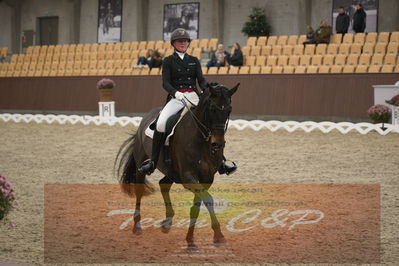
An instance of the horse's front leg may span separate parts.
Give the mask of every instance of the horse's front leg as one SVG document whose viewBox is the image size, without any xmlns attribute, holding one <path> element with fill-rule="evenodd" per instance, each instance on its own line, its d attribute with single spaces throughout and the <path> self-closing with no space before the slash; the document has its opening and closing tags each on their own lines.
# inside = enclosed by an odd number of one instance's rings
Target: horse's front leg
<svg viewBox="0 0 399 266">
<path fill-rule="evenodd" d="M 165 204 L 165 208 L 166 214 L 164 221 L 162 223 L 161 228 L 162 232 L 167 233 L 169 232 L 172 225 L 172 221 L 175 213 L 174 212 L 171 201 L 169 192 L 173 183 L 166 175 L 164 178 L 159 181 L 159 184 L 162 196 Z"/>
<path fill-rule="evenodd" d="M 194 241 L 194 231 L 196 222 L 199 215 L 201 203 L 201 201 L 200 197 L 196 194 L 194 194 L 194 197 L 193 204 L 190 210 L 190 221 L 188 231 L 186 236 L 186 240 L 188 247 L 189 250 L 197 250 L 198 248 Z"/>
</svg>

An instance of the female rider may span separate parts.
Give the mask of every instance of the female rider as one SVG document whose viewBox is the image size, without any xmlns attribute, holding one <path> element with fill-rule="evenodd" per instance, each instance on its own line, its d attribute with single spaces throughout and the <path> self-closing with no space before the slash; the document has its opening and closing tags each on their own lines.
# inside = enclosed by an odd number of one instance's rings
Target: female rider
<svg viewBox="0 0 399 266">
<path fill-rule="evenodd" d="M 144 161 L 139 170 L 142 173 L 149 175 L 156 169 L 158 158 L 165 139 L 166 123 L 168 118 L 180 111 L 184 106 L 182 99 L 188 99 L 184 102 L 189 106 L 192 104 L 197 105 L 199 101 L 199 92 L 196 86 L 196 80 L 202 90 L 207 87 L 207 83 L 203 76 L 200 62 L 197 58 L 186 53 L 191 41 L 190 37 L 187 31 L 181 28 L 173 30 L 171 37 L 171 43 L 175 51 L 172 55 L 165 58 L 163 64 L 162 78 L 163 80 L 163 87 L 168 93 L 170 99 L 161 112 L 158 118 L 154 132 L 152 150 L 151 160 Z M 235 165 L 231 166 L 225 165 L 225 159 L 219 169 L 219 174 L 229 174 L 235 171 L 237 167 Z"/>
</svg>

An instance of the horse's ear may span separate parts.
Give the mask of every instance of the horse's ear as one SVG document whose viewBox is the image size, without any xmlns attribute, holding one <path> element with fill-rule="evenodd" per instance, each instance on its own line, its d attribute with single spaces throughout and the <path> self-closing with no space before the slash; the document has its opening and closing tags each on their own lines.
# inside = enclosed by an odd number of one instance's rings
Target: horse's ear
<svg viewBox="0 0 399 266">
<path fill-rule="evenodd" d="M 230 96 L 231 96 L 237 91 L 240 84 L 241 83 L 236 83 L 238 84 L 231 89 L 229 91 Z"/>
<path fill-rule="evenodd" d="M 215 93 L 216 95 L 216 90 L 215 88 L 217 84 L 218 83 L 209 83 L 207 84 L 209 89 L 210 93 L 214 95 Z"/>
</svg>

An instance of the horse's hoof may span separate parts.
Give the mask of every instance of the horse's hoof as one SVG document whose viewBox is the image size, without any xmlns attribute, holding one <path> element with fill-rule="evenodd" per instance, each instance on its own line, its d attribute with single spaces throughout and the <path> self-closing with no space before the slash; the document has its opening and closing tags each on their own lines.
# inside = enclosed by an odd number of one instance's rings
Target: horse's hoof
<svg viewBox="0 0 399 266">
<path fill-rule="evenodd" d="M 225 246 L 227 242 L 225 238 L 222 236 L 223 237 L 214 238 L 214 240 L 213 241 L 215 246 Z"/>
<path fill-rule="evenodd" d="M 170 219 L 166 219 L 162 222 L 161 227 L 161 231 L 164 233 L 169 233 L 170 230 L 172 225 L 172 220 Z"/>
<path fill-rule="evenodd" d="M 161 229 L 162 232 L 166 234 L 167 233 L 169 233 L 170 229 L 170 227 L 166 227 L 162 226 Z"/>
<path fill-rule="evenodd" d="M 197 252 L 199 251 L 199 247 L 193 242 L 188 242 L 187 245 L 187 251 L 190 252 Z"/>
<path fill-rule="evenodd" d="M 134 227 L 132 231 L 134 235 L 142 235 L 143 234 L 143 230 L 140 228 L 138 228 Z"/>
</svg>

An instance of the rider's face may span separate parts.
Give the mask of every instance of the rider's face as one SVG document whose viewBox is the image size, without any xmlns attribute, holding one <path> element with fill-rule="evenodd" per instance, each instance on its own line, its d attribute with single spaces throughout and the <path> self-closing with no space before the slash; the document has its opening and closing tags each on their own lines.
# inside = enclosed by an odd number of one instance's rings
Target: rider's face
<svg viewBox="0 0 399 266">
<path fill-rule="evenodd" d="M 182 52 L 182 53 L 186 52 L 187 49 L 189 45 L 189 41 L 186 39 L 176 39 L 178 40 L 174 41 L 173 45 L 177 51 Z"/>
</svg>

